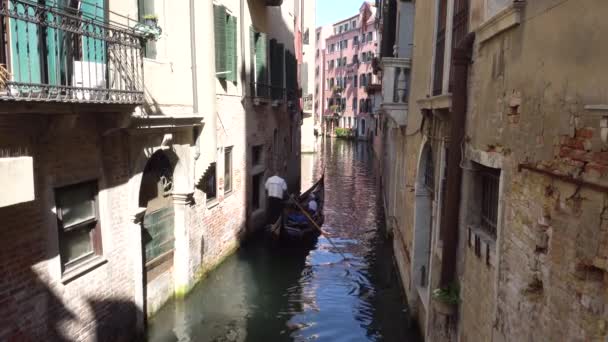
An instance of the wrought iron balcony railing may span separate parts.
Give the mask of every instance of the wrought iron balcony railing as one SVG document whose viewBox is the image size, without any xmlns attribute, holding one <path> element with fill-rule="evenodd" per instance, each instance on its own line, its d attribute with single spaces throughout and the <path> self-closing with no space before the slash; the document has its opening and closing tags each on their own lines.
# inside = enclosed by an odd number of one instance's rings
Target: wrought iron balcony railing
<svg viewBox="0 0 608 342">
<path fill-rule="evenodd" d="M 142 56 L 142 39 L 130 29 L 109 25 L 106 20 L 107 12 L 103 5 L 94 5 L 102 2 L 91 0 L 87 2 L 65 2 L 78 4 L 73 7 L 61 5 L 61 1 L 47 0 L 45 4 L 24 0 L 0 0 L 0 67 L 5 69 L 4 77 L 0 76 L 0 101 L 29 101 L 118 104 L 140 104 L 144 102 Z"/>
<path fill-rule="evenodd" d="M 297 101 L 299 97 L 298 91 L 286 88 L 280 87 L 259 83 L 254 82 L 250 84 L 251 88 L 251 97 L 255 99 L 260 99 L 268 101 L 289 102 L 289 101 L 293 103 Z"/>
</svg>

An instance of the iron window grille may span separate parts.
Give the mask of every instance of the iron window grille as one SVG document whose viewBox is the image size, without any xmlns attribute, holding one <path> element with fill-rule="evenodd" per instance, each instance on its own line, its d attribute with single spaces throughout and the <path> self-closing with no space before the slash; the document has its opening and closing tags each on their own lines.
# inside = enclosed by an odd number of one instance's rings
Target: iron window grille
<svg viewBox="0 0 608 342">
<path fill-rule="evenodd" d="M 6 67 L 10 77 L 0 89 L 0 101 L 26 101 L 83 103 L 143 104 L 144 100 L 143 85 L 143 38 L 133 30 L 108 24 L 107 13 L 103 5 L 97 5 L 93 2 L 70 1 L 68 5 L 63 7 L 24 0 L 0 1 L 0 63 Z"/>
<path fill-rule="evenodd" d="M 232 192 L 233 188 L 232 175 L 232 147 L 229 147 L 225 149 L 224 163 L 225 168 L 224 169 L 224 193 L 228 193 Z"/>
<path fill-rule="evenodd" d="M 425 164 L 424 183 L 428 190 L 433 191 L 434 189 L 434 171 L 433 156 L 432 151 L 430 147 L 429 146 L 425 154 Z"/>
<path fill-rule="evenodd" d="M 435 52 L 433 90 L 432 94 L 435 96 L 442 94 L 443 81 L 444 61 L 446 34 L 447 3 L 447 0 L 440 0 L 438 10 L 439 14 L 438 19 Z"/>
<path fill-rule="evenodd" d="M 480 222 L 481 228 L 495 238 L 497 230 L 498 214 L 499 190 L 500 170 L 480 166 L 480 171 L 479 171 L 481 186 L 481 205 Z"/>
</svg>

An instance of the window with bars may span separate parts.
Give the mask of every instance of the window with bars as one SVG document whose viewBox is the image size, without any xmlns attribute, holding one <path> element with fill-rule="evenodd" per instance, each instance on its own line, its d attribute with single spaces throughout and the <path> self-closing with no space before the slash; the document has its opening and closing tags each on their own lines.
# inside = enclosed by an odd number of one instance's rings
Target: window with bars
<svg viewBox="0 0 608 342">
<path fill-rule="evenodd" d="M 432 94 L 435 96 L 441 94 L 443 89 L 444 56 L 445 54 L 446 25 L 447 13 L 447 0 L 439 0 L 437 29 L 436 32 L 435 50 L 434 73 Z"/>
<path fill-rule="evenodd" d="M 452 35 L 452 47 L 451 45 L 452 52 L 459 45 L 468 33 L 469 2 L 469 0 L 454 0 L 454 7 Z M 452 91 L 454 78 L 453 76 L 454 70 L 453 67 L 450 71 L 449 91 Z"/>
<path fill-rule="evenodd" d="M 479 166 L 479 176 L 481 192 L 480 215 L 480 225 L 482 229 L 494 237 L 496 236 L 498 217 L 499 191 L 500 175 L 500 169 L 494 169 L 482 166 Z"/>
<path fill-rule="evenodd" d="M 233 188 L 232 175 L 232 147 L 229 147 L 225 149 L 224 161 L 224 193 L 226 194 L 231 193 Z"/>
<path fill-rule="evenodd" d="M 430 146 L 426 146 L 425 159 L 425 163 L 424 184 L 430 192 L 434 191 L 434 172 L 433 155 L 432 150 Z"/>
<path fill-rule="evenodd" d="M 55 193 L 57 217 L 59 232 L 59 236 L 60 258 L 63 272 L 67 271 L 93 258 L 102 254 L 101 233 L 99 224 L 98 203 L 98 192 L 97 181 L 93 181 L 64 187 L 56 189 Z"/>
</svg>

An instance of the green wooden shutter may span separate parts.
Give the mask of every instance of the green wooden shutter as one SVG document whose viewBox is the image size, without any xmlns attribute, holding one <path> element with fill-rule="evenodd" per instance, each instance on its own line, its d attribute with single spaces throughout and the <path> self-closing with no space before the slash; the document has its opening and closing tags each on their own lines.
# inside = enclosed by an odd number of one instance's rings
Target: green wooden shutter
<svg viewBox="0 0 608 342">
<path fill-rule="evenodd" d="M 278 85 L 281 89 L 285 88 L 285 66 L 283 62 L 285 57 L 284 58 L 285 54 L 284 44 L 278 44 L 277 60 L 278 78 Z"/>
<path fill-rule="evenodd" d="M 83 36 L 82 41 L 83 47 L 82 45 L 83 60 L 86 61 L 100 63 L 105 63 L 105 43 L 103 40 L 85 36 Z M 83 19 L 93 21 L 96 23 L 104 23 L 105 19 L 104 0 L 87 0 L 86 2 L 82 1 L 81 8 Z M 91 33 L 103 35 L 101 27 L 99 26 L 86 25 L 86 30 Z"/>
<path fill-rule="evenodd" d="M 237 38 L 236 17 L 228 16 L 227 20 L 226 33 L 226 57 L 227 69 L 230 73 L 226 75 L 226 80 L 236 83 L 238 78 L 237 71 L 237 46 L 236 42 Z"/>
<path fill-rule="evenodd" d="M 224 6 L 214 6 L 214 20 L 215 54 L 215 61 L 216 73 L 219 73 L 227 71 L 226 54 L 226 11 Z M 220 74 L 216 76 L 222 79 L 226 79 L 226 74 Z"/>
<path fill-rule="evenodd" d="M 268 73 L 267 50 L 267 35 L 264 33 L 258 33 L 256 39 L 256 82 L 258 86 L 258 95 L 263 97 L 267 97 L 270 95 L 267 88 L 268 82 Z"/>
<path fill-rule="evenodd" d="M 277 90 L 278 84 L 278 74 L 277 61 L 278 53 L 277 43 L 276 39 L 270 39 L 269 42 L 270 61 L 269 66 L 270 70 L 270 85 L 272 86 L 271 91 L 271 96 L 273 100 L 279 99 L 279 94 Z"/>
<path fill-rule="evenodd" d="M 250 76 L 251 96 L 256 96 L 255 85 L 255 75 L 257 75 L 256 70 L 256 60 L 255 55 L 256 57 L 255 50 L 256 42 L 255 37 L 256 39 L 256 33 L 252 26 L 250 29 L 249 33 L 250 43 Z"/>
<path fill-rule="evenodd" d="M 41 83 L 41 57 L 39 49 L 39 38 L 38 25 L 21 19 L 9 18 L 12 40 L 11 38 L 12 64 L 12 69 L 13 79 L 18 82 L 33 83 Z M 22 3 L 13 3 L 17 13 L 21 16 L 30 18 L 36 17 L 36 8 L 31 6 L 27 9 Z"/>
</svg>

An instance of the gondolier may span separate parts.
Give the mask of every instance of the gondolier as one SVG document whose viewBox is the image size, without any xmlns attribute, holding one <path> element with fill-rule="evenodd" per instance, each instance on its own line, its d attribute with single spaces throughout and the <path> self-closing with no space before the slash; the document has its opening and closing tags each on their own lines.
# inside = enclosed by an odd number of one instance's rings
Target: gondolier
<svg viewBox="0 0 608 342">
<path fill-rule="evenodd" d="M 265 188 L 268 194 L 268 217 L 269 223 L 273 223 L 277 221 L 281 214 L 283 209 L 285 196 L 287 191 L 287 185 L 284 179 L 277 174 L 269 178 L 268 178 L 265 184 Z"/>
</svg>

